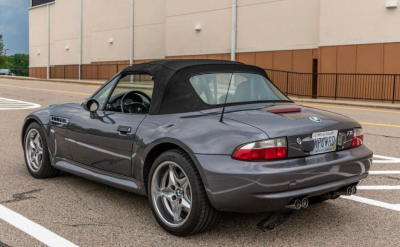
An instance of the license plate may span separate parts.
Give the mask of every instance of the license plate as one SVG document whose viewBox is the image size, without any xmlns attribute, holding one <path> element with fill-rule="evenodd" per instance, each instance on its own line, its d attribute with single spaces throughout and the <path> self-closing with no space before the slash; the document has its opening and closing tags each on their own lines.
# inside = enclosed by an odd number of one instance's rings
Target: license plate
<svg viewBox="0 0 400 247">
<path fill-rule="evenodd" d="M 314 154 L 316 154 L 329 152 L 336 151 L 337 141 L 338 132 L 339 131 L 335 130 L 334 131 L 330 131 L 314 133 L 312 134 L 312 138 L 314 141 L 314 150 L 309 153 Z"/>
</svg>

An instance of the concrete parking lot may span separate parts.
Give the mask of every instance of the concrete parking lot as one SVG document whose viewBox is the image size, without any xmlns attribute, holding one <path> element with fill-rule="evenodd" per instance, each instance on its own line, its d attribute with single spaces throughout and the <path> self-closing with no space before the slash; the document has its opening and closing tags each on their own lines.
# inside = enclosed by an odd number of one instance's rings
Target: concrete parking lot
<svg viewBox="0 0 400 247">
<path fill-rule="evenodd" d="M 212 230 L 192 237 L 181 238 L 170 235 L 161 229 L 152 215 L 146 198 L 65 173 L 55 178 L 43 180 L 38 180 L 31 177 L 26 169 L 20 139 L 20 133 L 24 118 L 34 107 L 38 109 L 47 107 L 51 104 L 71 102 L 82 102 L 96 90 L 97 86 L 35 81 L 24 81 L 0 79 L 0 182 L 0 246 L 44 246 L 43 233 L 65 245 L 92 246 L 206 246 L 214 245 L 223 246 L 375 246 L 400 246 L 400 238 L 398 228 L 400 220 L 400 111 L 383 109 L 309 103 L 305 105 L 343 114 L 357 120 L 363 125 L 365 136 L 365 143 L 376 155 L 371 175 L 362 183 L 356 197 L 342 198 L 311 206 L 303 210 L 256 214 L 223 213 L 219 222 Z M 38 230 L 36 234 L 28 235 L 22 228 L 24 220 L 30 220 Z M 19 221 L 19 228 L 3 220 L 5 214 L 9 215 L 10 221 Z M 11 217 L 15 212 L 19 217 Z"/>
</svg>

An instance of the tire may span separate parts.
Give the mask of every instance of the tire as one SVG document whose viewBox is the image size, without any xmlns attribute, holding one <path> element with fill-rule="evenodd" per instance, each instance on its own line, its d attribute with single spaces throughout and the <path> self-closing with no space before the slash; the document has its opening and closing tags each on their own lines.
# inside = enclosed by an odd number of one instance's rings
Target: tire
<svg viewBox="0 0 400 247">
<path fill-rule="evenodd" d="M 213 207 L 209 201 L 202 181 L 198 171 L 195 165 L 187 153 L 177 149 L 174 149 L 163 153 L 155 160 L 150 171 L 148 182 L 148 190 L 150 206 L 155 217 L 159 224 L 168 232 L 177 236 L 187 236 L 196 234 L 210 229 L 217 221 L 219 217 L 219 212 Z M 174 174 L 175 186 L 169 174 Z M 191 205 L 189 210 L 187 205 Z"/>
<path fill-rule="evenodd" d="M 36 122 L 32 122 L 28 127 L 25 133 L 24 140 L 24 156 L 26 165 L 29 172 L 34 178 L 41 179 L 53 177 L 57 175 L 60 172 L 52 166 L 50 162 L 50 158 L 47 144 L 45 134 L 41 126 Z"/>
</svg>

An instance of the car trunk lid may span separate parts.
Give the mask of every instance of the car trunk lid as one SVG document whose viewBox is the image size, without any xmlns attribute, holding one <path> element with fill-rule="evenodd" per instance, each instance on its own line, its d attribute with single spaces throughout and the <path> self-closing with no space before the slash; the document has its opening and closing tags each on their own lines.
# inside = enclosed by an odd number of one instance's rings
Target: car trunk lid
<svg viewBox="0 0 400 247">
<path fill-rule="evenodd" d="M 312 138 L 313 133 L 333 131 L 339 135 L 344 136 L 343 145 L 337 146 L 337 150 L 346 149 L 350 147 L 354 127 L 360 127 L 357 122 L 345 116 L 327 111 L 319 110 L 313 108 L 301 106 L 291 103 L 275 103 L 251 108 L 247 107 L 227 107 L 223 117 L 250 125 L 263 131 L 271 138 L 286 137 L 288 141 L 288 158 L 297 157 L 310 156 L 314 147 L 314 141 Z"/>
</svg>

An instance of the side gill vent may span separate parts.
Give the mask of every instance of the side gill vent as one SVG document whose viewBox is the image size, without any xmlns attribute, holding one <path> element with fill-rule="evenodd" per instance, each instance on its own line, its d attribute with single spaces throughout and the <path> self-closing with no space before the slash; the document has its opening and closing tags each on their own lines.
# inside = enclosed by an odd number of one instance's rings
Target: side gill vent
<svg viewBox="0 0 400 247">
<path fill-rule="evenodd" d="M 62 127 L 67 125 L 69 120 L 68 119 L 59 117 L 51 116 L 51 117 L 50 121 L 52 126 Z"/>
</svg>

